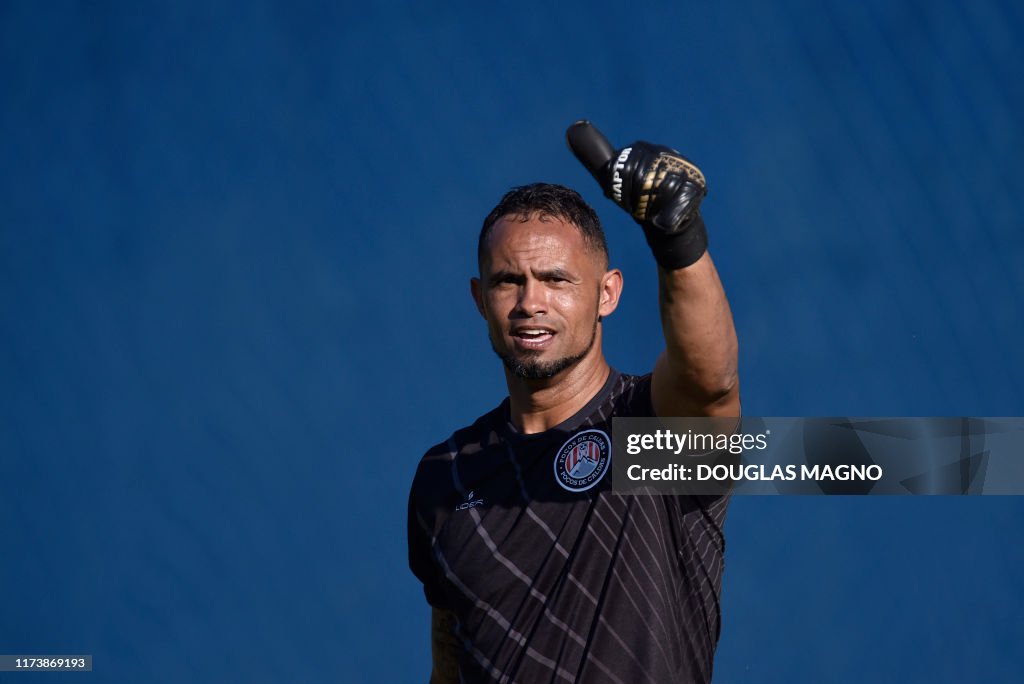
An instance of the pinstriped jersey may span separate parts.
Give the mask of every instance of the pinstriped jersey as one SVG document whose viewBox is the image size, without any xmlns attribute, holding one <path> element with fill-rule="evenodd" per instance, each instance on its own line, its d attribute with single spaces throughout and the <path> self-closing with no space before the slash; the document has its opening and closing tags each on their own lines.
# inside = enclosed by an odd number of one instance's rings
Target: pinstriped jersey
<svg viewBox="0 0 1024 684">
<path fill-rule="evenodd" d="M 610 492 L 611 417 L 654 416 L 650 395 L 650 375 L 634 376 L 612 372 L 602 389 L 573 417 L 544 433 L 523 435 L 510 423 L 508 400 L 427 452 L 419 464 L 409 499 L 409 562 L 431 606 L 455 612 L 461 680 L 469 682 L 612 682 L 622 684 L 710 681 L 720 622 L 720 598 L 724 548 L 723 528 L 728 498 L 682 496 L 622 496 Z"/>
</svg>

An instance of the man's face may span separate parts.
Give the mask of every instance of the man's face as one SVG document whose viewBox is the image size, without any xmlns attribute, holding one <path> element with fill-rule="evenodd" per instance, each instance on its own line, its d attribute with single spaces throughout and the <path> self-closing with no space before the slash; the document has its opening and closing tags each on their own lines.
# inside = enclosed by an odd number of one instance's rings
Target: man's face
<svg viewBox="0 0 1024 684">
<path fill-rule="evenodd" d="M 621 285 L 621 274 L 617 271 L 605 271 L 604 258 L 587 245 L 577 227 L 558 218 L 534 216 L 524 222 L 515 216 L 502 217 L 493 227 L 485 247 L 480 279 L 472 279 L 473 295 L 482 316 L 486 319 L 492 346 L 509 370 L 518 377 L 530 379 L 549 378 L 574 365 L 591 353 L 601 353 L 594 349 L 599 317 L 610 314 L 616 306 Z"/>
</svg>

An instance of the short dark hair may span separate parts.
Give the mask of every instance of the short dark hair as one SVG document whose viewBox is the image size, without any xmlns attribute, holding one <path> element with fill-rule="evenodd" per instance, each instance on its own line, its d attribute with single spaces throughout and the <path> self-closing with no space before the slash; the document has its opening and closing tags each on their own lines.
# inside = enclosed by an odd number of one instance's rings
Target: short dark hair
<svg viewBox="0 0 1024 684">
<path fill-rule="evenodd" d="M 480 232 L 478 244 L 478 263 L 482 266 L 485 253 L 485 246 L 494 224 L 503 217 L 512 216 L 523 222 L 535 215 L 562 219 L 578 228 L 587 246 L 602 258 L 606 268 L 608 263 L 608 249 L 605 235 L 596 212 L 576 191 L 558 184 L 544 183 L 535 183 L 514 188 L 506 193 L 485 219 Z"/>
</svg>

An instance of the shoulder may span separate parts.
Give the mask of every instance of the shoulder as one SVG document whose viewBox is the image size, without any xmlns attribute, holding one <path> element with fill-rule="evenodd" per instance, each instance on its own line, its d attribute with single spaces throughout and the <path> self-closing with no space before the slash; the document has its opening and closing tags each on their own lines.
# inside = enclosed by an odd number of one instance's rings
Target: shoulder
<svg viewBox="0 0 1024 684">
<path fill-rule="evenodd" d="M 447 498 L 458 488 L 457 477 L 453 464 L 458 454 L 478 451 L 491 440 L 504 407 L 504 403 L 481 416 L 471 424 L 455 431 L 446 439 L 430 447 L 419 461 L 413 481 L 411 494 L 413 498 L 424 504 Z"/>
<path fill-rule="evenodd" d="M 620 373 L 616 379 L 611 392 L 611 399 L 614 405 L 614 414 L 623 417 L 643 417 L 655 415 L 651 396 L 651 373 L 640 375 L 635 375 Z"/>
</svg>

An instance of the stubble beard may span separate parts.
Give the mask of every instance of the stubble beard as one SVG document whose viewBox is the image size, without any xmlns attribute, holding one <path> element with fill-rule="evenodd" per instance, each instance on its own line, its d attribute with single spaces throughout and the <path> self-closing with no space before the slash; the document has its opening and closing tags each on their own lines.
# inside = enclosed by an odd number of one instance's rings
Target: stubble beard
<svg viewBox="0 0 1024 684">
<path fill-rule="evenodd" d="M 535 380 L 548 379 L 577 364 L 590 353 L 596 340 L 597 324 L 601 318 L 595 318 L 590 339 L 585 349 L 579 353 L 548 361 L 543 361 L 536 359 L 516 357 L 511 354 L 499 351 L 493 339 L 491 339 L 492 348 L 509 371 L 518 378 L 529 380 Z"/>
</svg>

